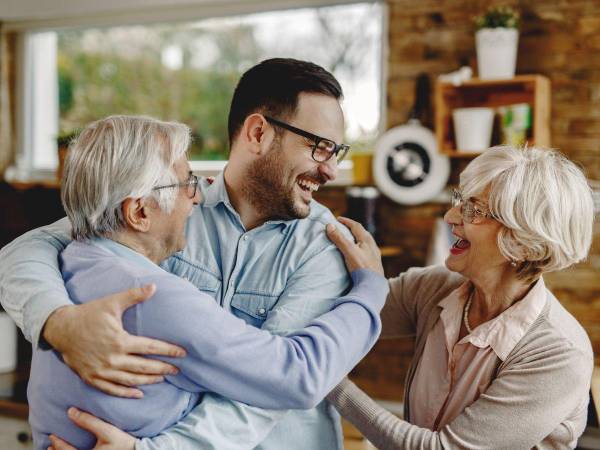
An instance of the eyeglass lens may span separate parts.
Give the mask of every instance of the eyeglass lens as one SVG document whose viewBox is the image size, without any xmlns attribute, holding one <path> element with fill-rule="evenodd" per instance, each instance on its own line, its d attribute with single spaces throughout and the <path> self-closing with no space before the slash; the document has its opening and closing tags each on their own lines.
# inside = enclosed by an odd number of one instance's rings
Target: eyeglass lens
<svg viewBox="0 0 600 450">
<path fill-rule="evenodd" d="M 335 151 L 336 145 L 331 141 L 325 139 L 321 139 L 315 147 L 313 153 L 313 157 L 316 161 L 320 162 L 324 162 L 330 159 Z"/>
<path fill-rule="evenodd" d="M 476 209 L 472 202 L 468 200 L 466 201 L 464 200 L 460 191 L 454 189 L 452 193 L 452 207 L 459 207 L 462 216 L 464 221 L 468 223 L 473 223 L 476 217 Z"/>
<path fill-rule="evenodd" d="M 187 183 L 187 191 L 186 191 L 189 198 L 193 198 L 195 197 L 198 184 L 198 180 L 197 176 L 192 174 L 188 180 Z"/>
</svg>

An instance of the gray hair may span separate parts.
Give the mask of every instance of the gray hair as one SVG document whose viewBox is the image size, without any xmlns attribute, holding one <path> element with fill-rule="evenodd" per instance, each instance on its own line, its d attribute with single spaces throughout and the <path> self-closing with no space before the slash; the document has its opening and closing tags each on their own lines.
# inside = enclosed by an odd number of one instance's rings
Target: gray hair
<svg viewBox="0 0 600 450">
<path fill-rule="evenodd" d="M 89 124 L 70 145 L 62 182 L 62 203 L 72 225 L 72 237 L 79 240 L 102 236 L 108 236 L 123 229 L 126 225 L 120 204 L 127 198 L 153 197 L 164 212 L 170 213 L 174 205 L 177 191 L 173 189 L 152 190 L 158 185 L 174 184 L 178 182 L 173 166 L 175 162 L 185 154 L 190 142 L 190 128 L 181 123 L 160 121 L 149 117 L 137 116 L 111 116 Z"/>
<path fill-rule="evenodd" d="M 555 150 L 538 148 L 517 148 L 509 146 L 492 147 L 473 160 L 460 175 L 460 186 L 465 198 L 481 195 L 487 196 L 490 212 L 504 226 L 498 234 L 498 246 L 504 257 L 517 263 L 519 277 L 533 280 L 541 273 L 563 269 L 584 259 L 587 255 L 591 244 L 594 212 L 591 190 L 583 173 L 575 164 Z"/>
</svg>

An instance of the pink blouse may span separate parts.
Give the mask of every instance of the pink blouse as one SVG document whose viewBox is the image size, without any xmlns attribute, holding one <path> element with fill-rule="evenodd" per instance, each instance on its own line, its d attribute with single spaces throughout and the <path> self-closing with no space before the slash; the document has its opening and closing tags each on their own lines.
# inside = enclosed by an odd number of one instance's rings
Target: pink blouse
<svg viewBox="0 0 600 450">
<path fill-rule="evenodd" d="M 440 314 L 440 318 L 431 331 L 427 339 L 422 357 L 418 364 L 409 396 L 411 423 L 435 431 L 439 430 L 458 416 L 484 392 L 494 379 L 496 370 L 523 336 L 542 310 L 545 303 L 546 293 L 544 282 L 541 278 L 526 296 L 495 318 L 478 326 L 468 335 L 458 341 L 460 330 L 462 324 L 464 307 L 472 287 L 470 282 L 466 282 L 437 304 L 443 309 Z"/>
</svg>

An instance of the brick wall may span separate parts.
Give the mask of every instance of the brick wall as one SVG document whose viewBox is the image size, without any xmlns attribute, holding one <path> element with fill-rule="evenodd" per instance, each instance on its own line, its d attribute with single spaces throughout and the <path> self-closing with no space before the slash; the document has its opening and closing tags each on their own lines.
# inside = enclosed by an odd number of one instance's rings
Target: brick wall
<svg viewBox="0 0 600 450">
<path fill-rule="evenodd" d="M 551 121 L 551 143 L 583 166 L 590 178 L 600 180 L 600 3 L 596 0 L 530 0 L 526 1 L 426 0 L 387 0 L 389 17 L 387 76 L 387 128 L 404 123 L 414 100 L 415 77 L 422 72 L 428 73 L 433 81 L 437 75 L 455 70 L 465 63 L 476 69 L 472 17 L 493 4 L 512 4 L 523 13 L 516 73 L 540 73 L 550 78 L 552 86 Z M 567 271 L 547 276 L 547 283 L 556 295 L 584 326 L 592 339 L 596 354 L 600 356 L 600 224 L 596 222 L 593 250 L 588 261 Z M 444 206 L 428 204 L 416 207 L 402 207 L 383 199 L 377 207 L 383 238 L 405 247 L 405 253 L 398 259 L 386 262 L 389 277 L 407 266 L 423 265 L 434 216 L 442 214 Z M 402 341 L 380 342 L 372 353 L 353 372 L 354 379 L 372 395 L 382 398 L 401 399 L 404 374 L 411 355 L 410 343 Z M 325 199 L 336 209 L 343 211 L 343 195 L 341 191 Z M 465 164 L 453 160 L 453 180 Z"/>
</svg>

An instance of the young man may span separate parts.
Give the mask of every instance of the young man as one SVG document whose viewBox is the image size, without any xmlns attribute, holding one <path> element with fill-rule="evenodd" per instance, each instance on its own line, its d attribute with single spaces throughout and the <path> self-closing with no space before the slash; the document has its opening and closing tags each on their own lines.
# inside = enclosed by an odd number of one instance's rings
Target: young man
<svg viewBox="0 0 600 450">
<path fill-rule="evenodd" d="M 204 180 L 199 186 L 204 200 L 188 221 L 186 250 L 165 261 L 163 267 L 187 280 L 214 298 L 225 309 L 250 324 L 277 334 L 287 334 L 304 326 L 313 318 L 329 310 L 333 301 L 348 290 L 349 280 L 342 257 L 323 232 L 326 224 L 335 220 L 330 212 L 312 200 L 312 192 L 337 176 L 337 162 L 349 148 L 341 143 L 345 123 L 340 105 L 341 88 L 331 74 L 315 64 L 288 59 L 271 59 L 254 66 L 242 76 L 234 94 L 229 117 L 230 157 L 225 171 L 211 185 Z M 56 266 L 56 253 L 64 248 L 68 234 L 65 223 L 31 234 L 6 247 L 0 256 L 5 263 L 0 271 L 1 303 L 33 343 L 45 346 L 45 341 L 62 354 L 64 361 L 86 381 L 99 388 L 118 395 L 139 395 L 139 391 L 123 386 L 160 381 L 160 375 L 173 368 L 162 363 L 134 356 L 147 353 L 175 354 L 178 349 L 152 341 L 134 339 L 123 331 L 119 321 L 122 309 L 136 301 L 135 293 L 77 306 L 71 306 Z M 247 448 L 276 449 L 342 449 L 339 415 L 326 402 L 306 411 L 264 411 L 210 393 L 184 420 L 156 438 L 138 443 L 138 448 L 195 448 L 240 449 Z"/>
</svg>

